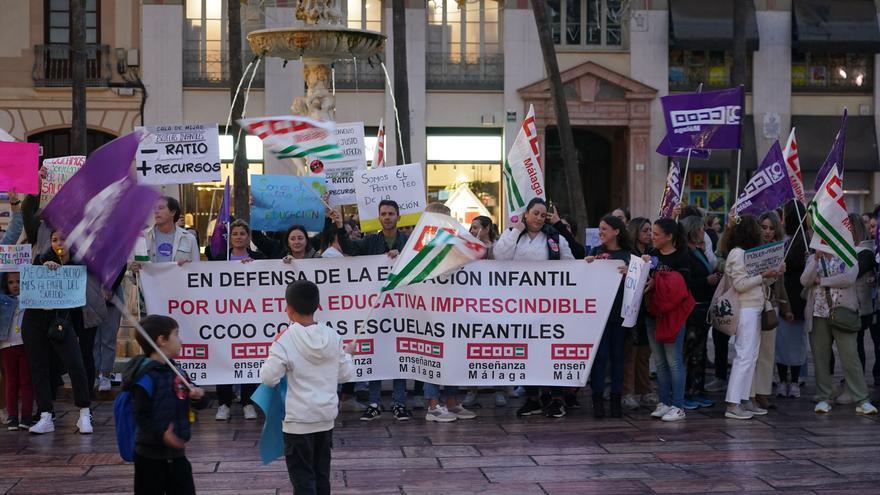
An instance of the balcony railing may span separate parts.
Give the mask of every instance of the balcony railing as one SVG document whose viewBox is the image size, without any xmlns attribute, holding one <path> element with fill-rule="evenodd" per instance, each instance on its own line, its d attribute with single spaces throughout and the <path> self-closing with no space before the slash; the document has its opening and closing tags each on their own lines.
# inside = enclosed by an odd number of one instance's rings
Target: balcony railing
<svg viewBox="0 0 880 495">
<path fill-rule="evenodd" d="M 499 54 L 484 56 L 472 61 L 463 60 L 459 61 L 451 61 L 448 54 L 434 53 L 428 53 L 426 62 L 427 82 L 427 89 L 440 90 L 503 90 L 504 67 L 503 54 Z"/>
<path fill-rule="evenodd" d="M 66 44 L 35 45 L 35 58 L 32 75 L 36 87 L 64 87 L 72 85 L 72 66 L 73 62 L 71 45 Z M 107 86 L 112 76 L 112 68 L 110 58 L 110 47 L 106 45 L 87 45 L 86 68 L 86 85 L 96 87 Z"/>
<path fill-rule="evenodd" d="M 229 50 L 205 50 L 188 48 L 184 50 L 183 69 L 183 81 L 185 87 L 225 87 L 229 85 Z M 251 88 L 263 88 L 265 79 L 264 64 L 261 62 Z M 244 49 L 242 57 L 242 70 L 245 70 L 255 55 L 248 49 Z M 249 72 L 242 87 L 246 87 L 251 78 Z"/>
</svg>

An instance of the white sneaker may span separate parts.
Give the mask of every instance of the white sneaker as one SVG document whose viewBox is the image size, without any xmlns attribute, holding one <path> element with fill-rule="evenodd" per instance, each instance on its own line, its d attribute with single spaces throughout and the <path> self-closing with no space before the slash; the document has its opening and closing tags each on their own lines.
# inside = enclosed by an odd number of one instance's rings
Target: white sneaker
<svg viewBox="0 0 880 495">
<path fill-rule="evenodd" d="M 656 393 L 653 392 L 648 394 L 644 394 L 641 398 L 640 402 L 642 406 L 653 407 L 659 404 L 659 399 Z"/>
<path fill-rule="evenodd" d="M 220 405 L 215 416 L 215 420 L 220 421 L 227 421 L 230 419 L 231 411 L 229 406 L 224 405 Z"/>
<path fill-rule="evenodd" d="M 425 409 L 426 407 L 424 399 L 422 396 L 416 396 L 412 398 L 412 409 Z"/>
<path fill-rule="evenodd" d="M 856 414 L 861 415 L 877 415 L 879 410 L 868 401 L 865 401 L 856 408 Z"/>
<path fill-rule="evenodd" d="M 658 403 L 655 409 L 651 414 L 651 418 L 663 418 L 672 408 L 672 406 L 668 406 L 662 403 Z"/>
<path fill-rule="evenodd" d="M 29 428 L 29 432 L 35 434 L 41 434 L 50 433 L 55 431 L 54 421 L 53 421 L 51 412 L 44 412 L 40 414 L 40 419 L 36 424 Z"/>
<path fill-rule="evenodd" d="M 445 406 L 438 406 L 433 408 L 429 408 L 427 412 L 425 417 L 426 421 L 442 422 L 443 423 L 456 421 L 459 417 L 454 413 L 450 412 Z"/>
<path fill-rule="evenodd" d="M 500 408 L 507 407 L 508 403 L 507 398 L 504 392 L 499 391 L 495 393 L 495 407 Z"/>
<path fill-rule="evenodd" d="M 742 408 L 747 411 L 751 413 L 755 416 L 762 416 L 767 414 L 768 410 L 760 407 L 756 405 L 753 401 L 749 400 L 742 403 Z"/>
<path fill-rule="evenodd" d="M 81 408 L 79 418 L 76 424 L 76 427 L 80 434 L 93 434 L 93 428 L 91 422 L 91 413 L 89 408 Z"/>
<path fill-rule="evenodd" d="M 477 415 L 473 412 L 467 409 L 461 404 L 448 411 L 453 414 L 455 414 L 458 419 L 463 419 L 463 420 L 476 418 Z"/>
<path fill-rule="evenodd" d="M 743 408 L 742 404 L 738 404 L 731 409 L 727 409 L 725 413 L 725 418 L 731 419 L 744 420 L 748 420 L 754 418 L 754 413 Z"/>
<path fill-rule="evenodd" d="M 355 398 L 351 397 L 351 398 L 339 402 L 339 407 L 340 411 L 347 412 L 361 412 L 366 410 L 368 406 L 357 401 Z"/>
<path fill-rule="evenodd" d="M 625 409 L 630 410 L 635 410 L 639 409 L 640 405 L 638 400 L 636 400 L 635 396 L 631 394 L 627 394 L 622 401 L 622 405 Z"/>
<path fill-rule="evenodd" d="M 834 402 L 839 405 L 846 405 L 854 403 L 854 400 L 850 394 L 848 390 L 844 390 L 844 392 L 837 396 Z"/>
<path fill-rule="evenodd" d="M 819 401 L 814 408 L 814 412 L 820 414 L 826 414 L 830 412 L 832 408 L 830 403 L 827 401 Z"/>
<path fill-rule="evenodd" d="M 776 394 L 777 398 L 784 398 L 789 396 L 789 384 L 782 382 L 778 382 L 776 389 Z"/>
<path fill-rule="evenodd" d="M 111 380 L 107 377 L 103 375 L 100 375 L 98 381 L 98 392 L 107 392 L 111 390 L 112 386 Z"/>
<path fill-rule="evenodd" d="M 672 422 L 684 420 L 686 417 L 685 411 L 680 408 L 676 407 L 671 407 L 667 413 L 662 416 L 661 420 L 665 422 Z"/>
<path fill-rule="evenodd" d="M 726 390 L 727 384 L 726 380 L 716 378 L 705 386 L 705 390 L 708 392 L 720 392 Z"/>
<path fill-rule="evenodd" d="M 258 415 L 256 409 L 252 404 L 248 404 L 243 407 L 243 411 L 245 420 L 254 420 L 258 419 Z"/>
<path fill-rule="evenodd" d="M 511 399 L 512 398 L 517 398 L 521 397 L 526 394 L 525 393 L 525 388 L 521 386 L 518 386 L 513 389 L 510 394 Z"/>
<path fill-rule="evenodd" d="M 462 401 L 461 404 L 468 407 L 473 406 L 477 401 L 477 394 L 472 390 L 468 391 L 466 395 Z"/>
<path fill-rule="evenodd" d="M 788 396 L 795 399 L 800 398 L 801 394 L 800 388 L 799 384 L 795 383 L 791 383 L 788 389 Z"/>
</svg>

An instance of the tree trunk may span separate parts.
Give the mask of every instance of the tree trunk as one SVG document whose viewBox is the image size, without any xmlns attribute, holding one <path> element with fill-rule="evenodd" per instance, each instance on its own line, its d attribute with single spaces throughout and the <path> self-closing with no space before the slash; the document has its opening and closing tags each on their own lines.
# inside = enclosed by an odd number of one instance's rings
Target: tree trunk
<svg viewBox="0 0 880 495">
<path fill-rule="evenodd" d="M 72 102 L 72 119 L 70 153 L 74 155 L 87 155 L 86 96 L 86 64 L 87 60 L 86 43 L 86 29 L 85 0 L 72 0 L 70 5 L 71 11 L 71 52 Z"/>
<path fill-rule="evenodd" d="M 543 0 L 530 0 L 534 14 L 540 42 L 546 72 L 550 81 L 551 93 L 555 111 L 560 142 L 562 150 L 563 168 L 567 186 L 570 214 L 574 216 L 578 225 L 585 227 L 589 224 L 583 192 L 583 183 L 581 179 L 577 152 L 570 123 L 564 91 L 552 37 L 547 2 Z M 582 237 L 579 233 L 575 232 L 574 236 Z M 544 161 L 545 170 L 548 164 Z"/>
<path fill-rule="evenodd" d="M 400 140 L 396 153 L 398 165 L 406 163 L 405 158 L 400 151 L 401 147 L 407 153 L 411 153 L 410 142 L 411 138 L 410 127 L 410 111 L 407 68 L 406 23 L 405 0 L 393 0 L 392 7 L 393 64 L 394 80 L 394 93 L 399 121 L 398 136 Z"/>
<path fill-rule="evenodd" d="M 240 95 L 233 107 L 231 127 L 226 131 L 237 143 L 234 154 L 233 178 L 234 188 L 233 195 L 234 215 L 237 219 L 241 219 L 249 222 L 249 199 L 248 166 L 246 155 L 246 133 L 241 130 L 237 122 L 242 116 L 244 105 L 244 98 Z M 238 84 L 243 75 L 241 17 L 241 3 L 237 0 L 228 0 L 228 37 L 230 100 L 234 99 Z"/>
<path fill-rule="evenodd" d="M 734 86 L 747 85 L 747 34 L 746 30 L 747 20 L 753 6 L 753 0 L 734 0 L 733 23 L 733 65 L 731 75 L 731 81 Z M 733 179 L 732 188 L 737 189 L 740 182 L 741 170 L 737 169 L 738 151 L 734 150 L 732 154 L 732 163 Z M 744 134 L 745 128 L 744 124 L 741 128 L 740 143 L 744 142 Z M 745 107 L 743 106 L 740 116 L 745 117 Z M 739 190 L 734 190 L 734 199 L 739 194 Z"/>
</svg>

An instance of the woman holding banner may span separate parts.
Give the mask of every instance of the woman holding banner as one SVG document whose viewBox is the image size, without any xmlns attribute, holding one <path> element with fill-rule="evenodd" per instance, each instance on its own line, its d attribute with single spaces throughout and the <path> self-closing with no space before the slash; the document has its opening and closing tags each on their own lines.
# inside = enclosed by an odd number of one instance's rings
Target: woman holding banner
<svg viewBox="0 0 880 495">
<path fill-rule="evenodd" d="M 622 390 L 623 394 L 622 405 L 629 410 L 637 410 L 641 405 L 653 407 L 657 404 L 657 396 L 652 390 L 650 375 L 650 362 L 651 350 L 649 345 L 645 323 L 646 312 L 644 299 L 635 327 L 630 330 L 625 347 L 624 377 Z M 651 248 L 652 225 L 649 219 L 642 217 L 638 217 L 631 220 L 627 226 L 628 234 L 632 242 L 633 254 L 640 256 L 646 255 Z"/>
</svg>

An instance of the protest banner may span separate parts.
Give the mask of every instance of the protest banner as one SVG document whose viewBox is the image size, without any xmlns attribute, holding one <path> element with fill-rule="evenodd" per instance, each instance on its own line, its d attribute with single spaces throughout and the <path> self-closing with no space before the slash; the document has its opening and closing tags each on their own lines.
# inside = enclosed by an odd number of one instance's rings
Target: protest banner
<svg viewBox="0 0 880 495">
<path fill-rule="evenodd" d="M 354 183 L 354 175 L 357 170 L 366 170 L 366 164 L 364 141 L 364 127 L 362 122 L 337 124 L 334 131 L 336 142 L 344 158 L 336 159 L 323 159 L 310 156 L 308 162 L 310 171 L 314 174 L 323 174 L 326 179 L 328 202 L 331 206 L 338 206 L 355 204 L 357 200 Z"/>
<path fill-rule="evenodd" d="M 186 184 L 196 182 L 214 182 L 220 180 L 220 161 L 218 124 L 182 124 L 139 127 L 135 130 L 146 130 L 146 135 L 140 143 L 137 153 L 135 170 L 139 183 L 152 185 L 173 184 Z"/>
<path fill-rule="evenodd" d="M 86 160 L 86 156 L 77 155 L 55 158 L 51 158 L 43 160 L 43 166 L 46 171 L 46 178 L 41 181 L 40 186 L 40 204 L 43 208 L 52 200 L 60 189 L 74 174 L 78 172 Z"/>
<path fill-rule="evenodd" d="M 643 296 L 644 290 L 650 271 L 650 264 L 645 262 L 639 256 L 631 255 L 627 273 L 624 284 L 624 290 L 620 317 L 624 318 L 623 327 L 630 328 L 634 327 L 637 321 Z"/>
<path fill-rule="evenodd" d="M 18 272 L 21 265 L 26 265 L 31 263 L 31 259 L 32 253 L 31 244 L 19 244 L 15 245 L 0 245 L 0 272 Z"/>
<path fill-rule="evenodd" d="M 76 308 L 86 305 L 86 296 L 87 272 L 85 266 L 77 265 L 62 266 L 55 270 L 49 270 L 46 266 L 29 264 L 20 266 L 21 280 L 21 290 L 19 298 L 19 306 L 23 309 L 57 309 Z"/>
<path fill-rule="evenodd" d="M 414 226 L 418 221 L 420 215 L 426 206 L 425 184 L 422 166 L 418 163 L 360 171 L 355 173 L 355 187 L 357 194 L 357 202 L 361 231 L 370 232 L 380 230 L 381 226 L 379 220 L 379 202 L 384 199 L 392 199 L 398 203 L 400 210 L 400 217 L 398 227 Z"/>
<path fill-rule="evenodd" d="M 253 175 L 251 179 L 251 191 L 253 199 L 251 210 L 251 225 L 253 229 L 267 231 L 284 231 L 292 225 L 302 225 L 309 231 L 321 231 L 324 225 L 325 209 L 321 198 L 326 192 L 324 177 L 298 177 L 282 175 Z"/>
<path fill-rule="evenodd" d="M 39 190 L 38 180 L 39 158 L 39 144 L 35 143 L 10 142 L 0 141 L 0 191 L 5 192 L 13 190 L 21 194 L 38 194 Z"/>
<path fill-rule="evenodd" d="M 749 276 L 755 276 L 764 273 L 766 270 L 778 268 L 783 263 L 785 255 L 785 245 L 784 241 L 780 241 L 763 245 L 745 251 L 744 258 L 746 269 Z"/>
<path fill-rule="evenodd" d="M 404 378 L 449 385 L 535 385 L 584 386 L 618 287 L 607 280 L 619 280 L 619 262 L 601 259 L 589 264 L 579 260 L 524 263 L 516 261 L 476 261 L 453 273 L 387 292 L 379 293 L 392 269 L 387 256 L 297 260 L 288 265 L 279 260 L 185 264 L 145 264 L 140 275 L 148 313 L 172 316 L 179 322 L 184 345 L 178 360 L 199 384 L 259 382 L 259 370 L 275 337 L 289 325 L 284 294 L 287 283 L 304 278 L 320 285 L 321 298 L 316 320 L 332 326 L 345 341 L 358 340 L 354 357 L 356 381 Z"/>
</svg>

